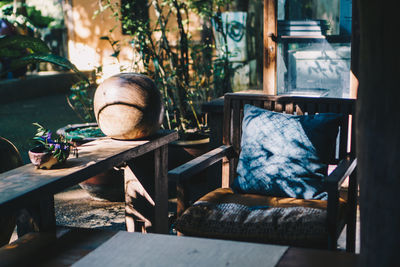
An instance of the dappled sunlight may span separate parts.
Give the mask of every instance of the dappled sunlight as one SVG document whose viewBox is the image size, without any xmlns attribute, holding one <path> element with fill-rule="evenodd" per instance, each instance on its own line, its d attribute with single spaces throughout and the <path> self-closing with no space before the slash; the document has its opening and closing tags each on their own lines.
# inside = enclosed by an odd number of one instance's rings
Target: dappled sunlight
<svg viewBox="0 0 400 267">
<path fill-rule="evenodd" d="M 94 68 L 97 64 L 98 60 L 98 55 L 97 55 L 95 50 L 91 47 L 82 43 L 72 42 L 74 41 L 68 41 L 68 46 L 70 57 L 71 62 L 77 66 L 79 70 L 90 70 Z"/>
<path fill-rule="evenodd" d="M 116 58 L 111 56 L 114 53 L 112 48 L 106 40 L 101 40 L 100 37 L 105 36 L 110 36 L 114 40 L 126 41 L 127 36 L 122 35 L 120 23 L 116 21 L 112 17 L 112 13 L 108 10 L 94 17 L 95 11 L 99 9 L 98 2 L 88 1 L 82 1 L 74 0 L 72 3 L 71 12 L 68 13 L 68 19 L 67 24 L 69 28 L 69 38 L 68 42 L 69 56 L 70 60 L 81 70 L 92 70 L 99 66 L 103 65 L 104 69 L 104 77 L 108 77 L 114 74 L 121 72 L 120 67 Z M 129 66 L 133 56 L 132 49 L 127 46 L 122 49 L 119 58 L 123 66 Z M 110 30 L 115 27 L 114 31 L 110 34 Z"/>
<path fill-rule="evenodd" d="M 93 14 L 99 9 L 99 5 L 97 1 L 91 1 L 73 0 L 70 12 L 67 12 L 67 19 L 66 24 L 68 25 L 69 33 L 68 39 L 69 59 L 81 70 L 92 70 L 102 65 L 103 70 L 103 74 L 98 83 L 111 76 L 124 71 L 139 72 L 143 66 L 135 66 L 131 64 L 139 55 L 135 53 L 130 44 L 130 36 L 122 34 L 122 28 L 119 21 L 112 17 L 112 11 L 106 10 L 94 17 Z M 191 35 L 195 41 L 201 41 L 201 20 L 197 14 L 190 13 L 189 23 L 187 26 Z M 176 20 L 171 17 L 167 26 L 170 31 L 167 36 L 172 36 L 170 45 L 174 46 L 178 44 L 176 28 Z M 114 52 L 108 41 L 99 39 L 103 36 L 109 36 L 114 40 L 119 42 L 121 50 L 119 54 L 119 62 L 116 57 L 111 56 Z M 156 22 L 157 20 L 154 8 L 151 7 L 149 14 L 152 22 Z M 161 34 L 156 32 L 153 37 L 155 41 L 159 40 Z M 110 32 L 111 28 L 114 31 Z"/>
</svg>

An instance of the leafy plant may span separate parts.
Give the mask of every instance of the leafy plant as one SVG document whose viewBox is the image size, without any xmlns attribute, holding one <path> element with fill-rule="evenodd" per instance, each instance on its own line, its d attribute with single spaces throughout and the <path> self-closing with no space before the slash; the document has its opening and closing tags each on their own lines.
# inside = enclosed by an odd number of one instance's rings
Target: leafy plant
<svg viewBox="0 0 400 267">
<path fill-rule="evenodd" d="M 30 64 L 42 62 L 48 62 L 64 68 L 64 69 L 73 71 L 79 76 L 79 81 L 71 87 L 71 93 L 67 98 L 67 102 L 80 118 L 84 121 L 95 121 L 93 110 L 93 93 L 95 84 L 89 80 L 89 78 L 77 69 L 77 67 L 65 58 L 51 53 L 49 48 L 41 39 L 33 37 L 20 35 L 15 35 L 9 36 L 0 37 L 0 60 L 3 64 L 3 69 L 0 70 L 0 77 L 5 73 L 13 71 Z"/>
<path fill-rule="evenodd" d="M 67 97 L 67 102 L 80 119 L 85 122 L 94 122 L 95 118 L 93 108 L 93 97 L 95 89 L 95 83 L 91 81 L 91 83 L 85 80 L 81 80 L 74 84 L 70 88 L 70 93 Z"/>
<path fill-rule="evenodd" d="M 77 69 L 75 65 L 65 58 L 51 53 L 49 48 L 41 39 L 33 37 L 21 35 L 14 35 L 12 36 L 8 36 L 0 37 L 0 60 L 9 63 L 2 67 L 5 68 L 0 75 L 10 71 L 16 70 L 22 67 L 33 63 L 48 62 L 62 67 L 68 70 L 72 70 L 83 80 L 89 82 L 87 77 Z"/>
<path fill-rule="evenodd" d="M 74 147 L 72 143 L 66 141 L 64 137 L 59 135 L 55 135 L 50 131 L 38 123 L 33 123 L 37 128 L 36 134 L 33 138 L 35 143 L 43 147 L 43 152 L 47 152 L 51 153 L 56 158 L 58 162 L 62 162 L 66 160 L 70 154 L 70 150 Z M 73 153 L 77 156 L 77 149 L 73 149 Z"/>
<path fill-rule="evenodd" d="M 13 1 L 0 1 L 0 17 L 6 19 L 11 22 L 16 26 L 21 26 L 30 28 L 30 30 L 35 31 L 39 29 L 48 28 L 60 27 L 63 23 L 59 18 L 48 16 L 43 15 L 42 12 L 35 7 L 24 3 L 17 3 L 16 7 L 15 9 Z"/>
<path fill-rule="evenodd" d="M 212 20 L 221 21 L 217 19 L 221 11 L 231 0 L 159 0 L 149 1 L 145 0 L 121 1 L 121 5 L 113 0 L 103 0 L 101 12 L 109 8 L 115 18 L 121 22 L 125 34 L 129 35 L 129 42 L 131 46 L 139 56 L 131 65 L 154 80 L 162 94 L 166 109 L 165 114 L 165 128 L 174 129 L 185 131 L 192 129 L 203 130 L 205 123 L 199 115 L 200 105 L 204 102 L 220 96 L 230 90 L 230 77 L 228 56 L 221 60 L 213 55 L 213 44 L 210 36 L 201 41 L 195 40 L 189 26 L 192 15 L 197 14 L 203 21 L 208 22 Z M 108 40 L 114 49 L 114 56 L 118 56 L 118 47 L 119 43 L 106 36 L 101 39 Z M 156 21 L 151 21 L 149 14 L 150 8 L 155 11 Z"/>
</svg>

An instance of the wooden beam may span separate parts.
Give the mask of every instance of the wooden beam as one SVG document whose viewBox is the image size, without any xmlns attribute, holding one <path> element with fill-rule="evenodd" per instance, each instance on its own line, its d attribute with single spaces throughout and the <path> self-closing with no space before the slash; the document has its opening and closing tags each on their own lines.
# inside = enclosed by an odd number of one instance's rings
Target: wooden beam
<svg viewBox="0 0 400 267">
<path fill-rule="evenodd" d="M 277 36 L 277 0 L 264 0 L 264 34 L 263 63 L 263 92 L 267 94 L 274 95 L 277 93 L 276 88 L 276 77 L 277 69 L 276 65 L 277 53 L 277 43 L 272 38 Z"/>
<path fill-rule="evenodd" d="M 399 67 L 400 57 L 397 36 L 399 22 L 396 1 L 388 1 L 384 2 L 359 0 L 360 34 L 360 62 L 359 75 L 360 85 L 358 93 L 356 123 L 358 168 L 357 175 L 360 182 L 360 201 L 361 243 L 360 266 L 399 266 L 400 210 L 397 205 L 400 183 L 400 166 L 399 162 L 400 154 L 400 120 L 398 119 L 400 102 L 399 79 Z"/>
<path fill-rule="evenodd" d="M 359 83 L 359 61 L 360 39 L 360 30 L 359 19 L 358 2 L 353 0 L 352 5 L 352 25 L 351 48 L 351 59 L 350 82 L 350 98 L 357 98 L 357 94 Z"/>
</svg>

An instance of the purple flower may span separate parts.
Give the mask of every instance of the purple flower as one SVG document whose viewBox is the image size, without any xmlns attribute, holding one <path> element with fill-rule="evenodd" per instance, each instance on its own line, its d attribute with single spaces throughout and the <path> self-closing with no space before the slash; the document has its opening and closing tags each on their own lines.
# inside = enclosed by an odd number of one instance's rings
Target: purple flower
<svg viewBox="0 0 400 267">
<path fill-rule="evenodd" d="M 51 139 L 52 133 L 49 131 L 46 136 L 45 138 L 48 142 L 53 141 Z"/>
</svg>

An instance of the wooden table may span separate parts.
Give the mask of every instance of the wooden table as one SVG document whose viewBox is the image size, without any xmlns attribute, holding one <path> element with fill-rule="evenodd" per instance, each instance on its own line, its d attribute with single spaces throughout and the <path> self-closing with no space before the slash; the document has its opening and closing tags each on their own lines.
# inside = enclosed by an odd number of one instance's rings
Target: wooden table
<svg viewBox="0 0 400 267">
<path fill-rule="evenodd" d="M 120 266 L 118 267 L 130 266 L 236 266 L 240 267 L 245 266 L 257 266 L 271 267 L 276 266 L 279 260 L 289 247 L 283 246 L 231 241 L 212 239 L 153 234 L 127 233 L 129 232 L 120 231 L 103 244 L 73 265 L 77 267 L 104 266 Z"/>
<path fill-rule="evenodd" d="M 11 214 L 20 208 L 28 208 L 38 216 L 33 216 L 39 231 L 55 232 L 54 198 L 54 194 L 79 183 L 95 175 L 106 171 L 116 166 L 125 165 L 125 183 L 127 184 L 135 178 L 135 171 L 130 163 L 133 159 L 151 152 L 154 152 L 154 197 L 153 202 L 155 214 L 153 228 L 156 233 L 168 233 L 168 190 L 167 171 L 168 143 L 179 139 L 176 131 L 160 131 L 148 140 L 128 141 L 115 140 L 105 137 L 78 147 L 79 158 L 70 157 L 60 168 L 48 170 L 36 169 L 31 163 L 4 173 L 0 174 L 0 215 Z M 134 230 L 132 218 L 128 212 L 132 210 L 131 195 L 126 192 L 127 227 L 130 232 Z"/>
<path fill-rule="evenodd" d="M 200 238 L 153 234 L 128 233 L 123 231 L 116 232 L 79 229 L 74 229 L 61 239 L 58 246 L 53 246 L 51 250 L 47 251 L 51 256 L 45 260 L 38 262 L 41 266 L 102 266 L 198 266 L 250 266 L 301 267 L 335 267 L 339 266 L 344 267 L 357 266 L 358 255 L 347 252 L 310 249 L 274 245 Z"/>
<path fill-rule="evenodd" d="M 64 234 L 58 239 L 51 239 L 47 233 L 30 233 L 10 244 L 0 248 L 0 266 L 38 266 L 47 267 L 76 265 L 77 266 L 179 266 L 228 266 L 253 266 L 298 267 L 350 267 L 357 266 L 358 255 L 339 251 L 320 250 L 242 242 L 226 241 L 221 240 L 153 234 L 130 233 L 118 231 L 109 231 L 96 229 L 69 228 L 58 230 Z"/>
</svg>

